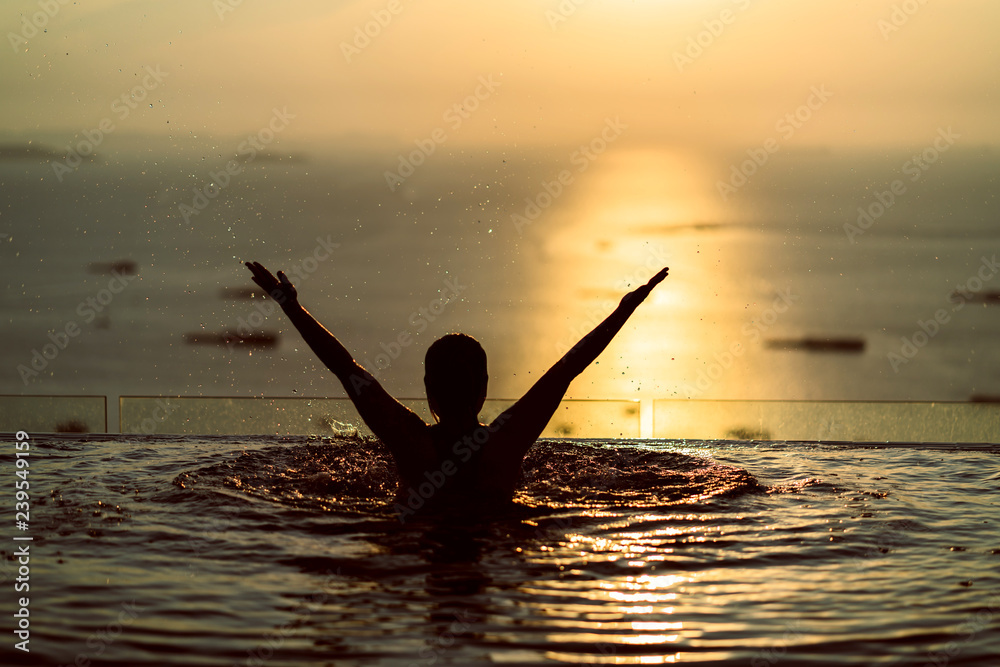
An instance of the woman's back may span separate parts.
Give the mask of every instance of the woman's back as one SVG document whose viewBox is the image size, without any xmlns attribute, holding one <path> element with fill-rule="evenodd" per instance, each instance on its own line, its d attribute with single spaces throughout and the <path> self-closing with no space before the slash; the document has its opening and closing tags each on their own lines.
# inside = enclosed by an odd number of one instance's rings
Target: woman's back
<svg viewBox="0 0 1000 667">
<path fill-rule="evenodd" d="M 397 502 L 406 504 L 400 510 L 408 509 L 421 513 L 466 513 L 501 508 L 510 504 L 520 472 L 520 461 L 503 454 L 512 449 L 504 446 L 506 438 L 499 425 L 489 426 L 478 422 L 459 429 L 448 423 L 439 423 L 426 427 L 426 439 L 409 444 L 426 453 L 412 465 L 399 467 L 400 479 Z"/>
</svg>

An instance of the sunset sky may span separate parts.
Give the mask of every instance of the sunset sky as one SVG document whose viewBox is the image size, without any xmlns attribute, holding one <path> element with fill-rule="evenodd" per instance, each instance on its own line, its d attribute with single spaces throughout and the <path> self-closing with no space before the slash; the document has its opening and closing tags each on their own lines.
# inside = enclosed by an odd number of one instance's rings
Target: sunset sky
<svg viewBox="0 0 1000 667">
<path fill-rule="evenodd" d="M 278 106 L 296 117 L 281 139 L 298 143 L 343 139 L 408 144 L 442 127 L 452 145 L 546 146 L 590 139 L 610 116 L 628 124 L 631 139 L 707 147 L 740 148 L 760 144 L 818 88 L 831 94 L 794 133 L 799 146 L 871 146 L 923 144 L 937 127 L 954 126 L 968 145 L 997 144 L 1000 53 L 995 46 L 1000 4 L 988 0 L 843 2 L 636 0 L 461 2 L 457 0 L 295 1 L 278 4 L 252 0 L 84 0 L 74 3 L 10 0 L 4 3 L 0 122 L 4 140 L 29 140 L 53 134 L 66 141 L 110 118 L 120 135 L 154 133 L 179 137 L 232 135 L 259 130 Z M 111 111 L 115 100 L 143 81 L 147 65 L 166 75 L 126 119 Z M 454 109 L 479 90 L 478 108 L 459 116 Z M 45 32 L 27 27 L 33 16 Z M 357 37 L 367 25 L 374 38 Z"/>
</svg>

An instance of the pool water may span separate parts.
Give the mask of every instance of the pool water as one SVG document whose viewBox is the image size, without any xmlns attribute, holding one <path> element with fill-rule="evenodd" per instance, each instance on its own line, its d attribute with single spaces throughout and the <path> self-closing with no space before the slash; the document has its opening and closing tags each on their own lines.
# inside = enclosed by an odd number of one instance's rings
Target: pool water
<svg viewBox="0 0 1000 667">
<path fill-rule="evenodd" d="M 0 561 L 5 610 L 15 610 L 16 535 L 30 537 L 30 654 L 15 650 L 10 633 L 2 646 L 2 664 L 75 665 L 506 665 L 699 663 L 717 665 L 994 665 L 1000 655 L 999 447 L 884 446 L 775 442 L 553 440 L 537 443 L 529 453 L 514 511 L 479 522 L 461 524 L 400 517 L 394 509 L 395 477 L 387 453 L 378 443 L 358 438 L 45 435 L 31 438 L 31 519 L 28 531 L 10 530 Z M 0 486 L 13 509 L 13 445 L 4 452 Z"/>
</svg>

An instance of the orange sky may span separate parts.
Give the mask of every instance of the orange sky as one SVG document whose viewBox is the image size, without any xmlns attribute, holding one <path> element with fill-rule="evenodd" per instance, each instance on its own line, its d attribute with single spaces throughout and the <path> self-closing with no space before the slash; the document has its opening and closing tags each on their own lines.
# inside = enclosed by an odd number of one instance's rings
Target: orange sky
<svg viewBox="0 0 1000 667">
<path fill-rule="evenodd" d="M 278 106 L 297 116 L 281 139 L 301 143 L 346 137 L 408 143 L 442 127 L 452 144 L 538 146 L 589 139 L 607 117 L 621 117 L 633 140 L 727 147 L 754 145 L 773 135 L 780 120 L 806 102 L 813 86 L 825 87 L 832 94 L 795 133 L 797 145 L 852 145 L 921 144 L 937 127 L 953 125 L 967 144 L 1000 144 L 997 119 L 1000 53 L 994 46 L 1000 3 L 982 0 L 940 2 L 741 0 L 632 0 L 508 0 L 492 3 L 453 0 L 295 1 L 272 4 L 250 0 L 98 0 L 74 3 L 10 0 L 4 3 L 0 122 L 4 138 L 30 139 L 55 130 L 67 140 L 110 117 L 121 135 L 148 132 L 201 137 L 257 131 Z M 126 119 L 116 118 L 111 104 L 143 80 L 145 66 L 160 67 L 166 78 Z M 481 88 L 477 108 L 461 117 L 453 108 L 475 94 L 482 79 L 497 82 L 491 91 Z M 24 23 L 33 19 L 46 27 L 36 34 Z M 354 40 L 367 23 L 373 38 Z"/>
</svg>

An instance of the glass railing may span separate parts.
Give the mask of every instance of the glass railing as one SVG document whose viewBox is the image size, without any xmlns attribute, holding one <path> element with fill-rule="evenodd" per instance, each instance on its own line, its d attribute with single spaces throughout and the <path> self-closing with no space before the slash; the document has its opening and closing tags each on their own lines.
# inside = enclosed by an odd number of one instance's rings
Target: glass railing
<svg viewBox="0 0 1000 667">
<path fill-rule="evenodd" d="M 316 435 L 358 432 L 367 435 L 372 434 L 362 421 L 350 400 L 345 398 L 155 397 L 121 396 L 120 401 L 120 432 L 125 433 L 218 434 L 299 434 Z M 609 438 L 640 438 L 640 402 L 633 400 L 563 400 L 543 433 L 544 437 Z M 480 418 L 487 424 L 514 403 L 510 400 L 492 399 L 486 401 Z M 426 421 L 433 422 L 425 399 L 403 399 L 402 403 L 414 411 Z"/>
<path fill-rule="evenodd" d="M 803 401 L 673 400 L 654 400 L 653 437 L 675 439 L 770 440 L 925 443 L 1000 443 L 1000 403 Z"/>
<path fill-rule="evenodd" d="M 639 400 L 562 400 L 542 437 L 638 439 L 645 436 L 660 439 L 931 443 L 1000 443 L 1000 403 L 699 400 L 658 399 L 647 404 L 651 409 L 643 416 Z M 123 396 L 118 398 L 117 413 L 110 420 L 107 399 L 103 396 L 0 396 L 0 432 L 55 433 L 106 433 L 110 428 L 126 434 L 230 435 L 328 435 L 352 433 L 371 434 L 347 398 L 183 397 Z M 511 400 L 488 399 L 480 417 L 487 423 L 512 404 Z M 428 422 L 432 421 L 425 399 L 409 399 L 401 401 Z"/>
<path fill-rule="evenodd" d="M 44 433 L 60 432 L 73 433 L 108 432 L 106 396 L 26 396 L 0 396 L 0 432 L 15 432 L 23 430 L 29 433 Z"/>
</svg>

